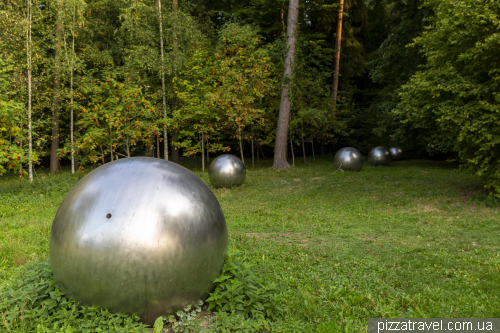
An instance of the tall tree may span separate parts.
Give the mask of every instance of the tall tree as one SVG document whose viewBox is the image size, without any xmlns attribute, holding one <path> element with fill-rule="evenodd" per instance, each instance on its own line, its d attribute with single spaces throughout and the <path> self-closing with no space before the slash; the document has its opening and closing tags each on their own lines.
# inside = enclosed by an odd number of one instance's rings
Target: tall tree
<svg viewBox="0 0 500 333">
<path fill-rule="evenodd" d="M 31 0 L 27 0 L 27 35 L 26 41 L 27 63 L 27 67 L 28 95 L 28 137 L 29 151 L 28 170 L 28 174 L 30 182 L 33 182 L 33 178 L 32 141 L 32 80 L 31 63 L 32 59 L 31 52 L 31 31 L 32 33 L 31 24 L 31 17 L 32 19 L 31 10 Z"/>
<path fill-rule="evenodd" d="M 172 24 L 173 39 L 174 55 L 177 53 L 178 45 L 176 34 L 176 28 L 178 21 L 178 0 L 172 0 L 172 8 L 174 16 L 173 26 Z M 172 157 L 172 161 L 178 163 L 179 161 L 179 152 L 178 147 L 173 143 L 177 143 L 179 135 L 179 128 L 175 126 L 172 131 L 172 149 L 171 153 Z M 177 106 L 177 99 L 175 96 L 172 102 L 172 107 L 174 110 Z M 175 64 L 175 57 L 174 62 Z"/>
<path fill-rule="evenodd" d="M 163 21 L 161 5 L 161 0 L 158 0 L 159 25 L 160 33 L 160 41 L 161 63 L 161 69 L 162 91 L 162 98 L 163 112 L 163 116 L 166 121 L 167 118 L 166 94 L 165 87 L 165 78 L 164 57 L 163 28 L 162 23 Z M 163 127 L 164 143 L 164 159 L 168 161 L 169 160 L 168 149 L 168 139 L 167 126 L 165 123 Z M 160 157 L 158 151 L 158 158 Z"/>
<path fill-rule="evenodd" d="M 333 103 L 332 116 L 335 116 L 336 110 L 337 97 L 338 89 L 338 83 L 340 62 L 341 40 L 342 28 L 343 8 L 344 4 L 344 0 L 339 0 L 339 10 L 337 22 L 335 49 L 334 68 L 332 90 L 332 95 Z"/>
<path fill-rule="evenodd" d="M 61 57 L 63 34 L 62 20 L 63 8 L 63 0 L 58 0 L 57 3 L 56 38 L 55 45 L 55 52 L 53 76 L 54 82 L 53 99 L 52 122 L 51 153 L 50 151 L 50 173 L 56 173 L 59 168 L 59 162 L 57 156 L 60 140 L 59 115 L 61 104 L 60 78 L 61 72 Z"/>
<path fill-rule="evenodd" d="M 286 158 L 287 154 L 287 143 L 290 114 L 290 96 L 289 98 L 291 82 L 293 79 L 293 70 L 295 55 L 297 35 L 296 37 L 299 6 L 299 0 L 290 0 L 289 5 L 287 28 L 287 50 L 285 64 L 285 70 L 283 76 L 281 99 L 275 145 L 273 169 L 280 170 L 287 168 L 291 168 Z"/>
</svg>

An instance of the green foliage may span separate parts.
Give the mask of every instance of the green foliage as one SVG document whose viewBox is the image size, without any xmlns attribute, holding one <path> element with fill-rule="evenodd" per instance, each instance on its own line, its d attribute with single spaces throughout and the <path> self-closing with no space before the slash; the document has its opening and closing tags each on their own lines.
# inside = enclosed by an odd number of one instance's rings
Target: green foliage
<svg viewBox="0 0 500 333">
<path fill-rule="evenodd" d="M 154 326 L 154 333 L 160 333 L 165 332 L 164 325 L 167 324 L 175 333 L 179 332 L 200 333 L 204 328 L 199 324 L 203 321 L 199 317 L 199 315 L 202 310 L 203 301 L 199 301 L 197 305 L 193 306 L 189 305 L 183 309 L 176 312 L 175 315 L 170 315 L 166 318 L 162 316 L 158 317 L 155 321 Z M 167 328 L 168 332 L 170 330 Z"/>
<path fill-rule="evenodd" d="M 189 156 L 202 151 L 202 142 L 207 141 L 207 136 L 211 138 L 210 151 L 228 150 L 216 141 L 222 134 L 237 138 L 241 144 L 243 137 L 242 130 L 255 124 L 261 124 L 265 122 L 260 102 L 269 91 L 271 84 L 269 76 L 271 64 L 268 52 L 269 48 L 261 45 L 262 39 L 258 34 L 258 30 L 253 26 L 234 23 L 227 23 L 221 28 L 215 52 L 211 52 L 205 41 L 201 41 L 189 60 L 174 81 L 175 86 L 180 105 L 174 113 L 175 122 L 179 124 L 184 141 L 176 146 L 184 148 L 184 154 Z"/>
<path fill-rule="evenodd" d="M 76 154 L 82 166 L 87 163 L 97 163 L 101 158 L 103 162 L 108 152 L 115 156 L 130 157 L 134 147 L 140 143 L 151 144 L 160 133 L 156 122 L 156 115 L 153 108 L 147 99 L 154 96 L 147 96 L 136 82 L 127 75 L 122 83 L 108 73 L 105 80 L 93 80 L 93 82 L 87 82 L 87 95 L 90 95 L 86 105 L 76 105 L 80 110 L 77 124 L 79 125 L 79 135 L 74 145 L 77 152 Z M 61 155 L 70 154 L 72 147 L 68 144 L 65 148 L 61 150 Z"/>
<path fill-rule="evenodd" d="M 500 78 L 500 4 L 496 1 L 425 1 L 425 5 L 436 14 L 429 19 L 427 29 L 421 36 L 415 39 L 415 44 L 421 47 L 427 62 L 425 66 L 413 76 L 407 84 L 402 87 L 401 101 L 395 113 L 405 121 L 421 129 L 434 128 L 446 138 L 430 137 L 441 141 L 428 142 L 433 146 L 452 145 L 465 169 L 475 172 L 485 178 L 487 182 L 485 186 L 494 197 L 500 197 L 500 128 L 497 124 L 500 120 L 500 98 L 498 93 Z"/>
<path fill-rule="evenodd" d="M 225 333 L 242 333 L 265 332 L 271 332 L 271 326 L 269 321 L 263 318 L 249 318 L 240 313 L 236 313 L 218 312 L 216 315 L 210 318 L 210 332 Z"/>
<path fill-rule="evenodd" d="M 279 288 L 267 278 L 259 275 L 254 266 L 238 259 L 242 254 L 236 251 L 228 253 L 226 260 L 221 276 L 215 280 L 215 290 L 206 301 L 208 305 L 209 310 L 213 309 L 219 312 L 225 312 L 233 314 L 240 314 L 247 318 L 252 318 L 263 319 L 267 317 L 273 317 L 277 316 L 283 311 L 280 305 L 282 300 L 279 294 Z"/>
<path fill-rule="evenodd" d="M 428 144 L 429 137 L 436 134 L 435 128 L 417 129 L 410 124 L 401 124 L 401 118 L 391 112 L 397 105 L 400 100 L 398 93 L 402 84 L 406 83 L 424 61 L 418 47 L 405 47 L 423 32 L 424 20 L 429 14 L 430 10 L 421 7 L 423 1 L 419 0 L 402 1 L 398 0 L 366 1 L 369 8 L 367 15 L 369 28 L 361 41 L 367 52 L 367 60 L 366 65 L 369 69 L 369 74 L 354 81 L 356 87 L 355 94 L 352 99 L 356 104 L 350 114 L 346 118 L 346 128 L 351 132 L 348 138 L 340 141 L 345 145 L 356 147 L 365 154 L 372 148 L 379 145 L 398 145 L 414 156 L 427 151 L 431 153 L 435 152 Z"/>
<path fill-rule="evenodd" d="M 197 47 L 195 47 L 190 57 L 179 71 L 173 81 L 179 105 L 174 111 L 172 115 L 173 120 L 180 131 L 181 140 L 175 144 L 178 148 L 183 148 L 185 156 L 192 156 L 202 151 L 202 144 L 211 139 L 211 144 L 208 149 L 211 153 L 226 149 L 216 141 L 220 135 L 222 127 L 220 124 L 222 115 L 219 111 L 210 107 L 210 102 L 207 95 L 213 88 L 213 83 L 210 77 L 210 73 L 213 60 L 213 55 L 207 42 L 201 39 Z"/>
<path fill-rule="evenodd" d="M 233 23 L 226 23 L 221 29 L 214 64 L 211 71 L 213 78 L 213 90 L 209 93 L 210 105 L 213 109 L 220 110 L 227 131 L 239 140 L 240 156 L 244 162 L 243 148 L 243 130 L 255 124 L 264 124 L 265 120 L 263 116 L 264 112 L 260 107 L 260 102 L 268 93 L 271 87 L 269 47 L 262 45 L 263 40 L 258 34 L 258 27 Z"/>
<path fill-rule="evenodd" d="M 20 119 L 20 115 L 19 111 L 21 107 L 20 103 L 16 103 L 9 95 L 8 90 L 8 83 L 6 78 L 13 68 L 12 60 L 4 60 L 0 55 L 0 176 L 8 170 L 19 170 L 21 163 L 26 161 L 27 157 L 24 150 L 18 145 L 12 142 L 9 142 L 9 138 L 14 138 L 14 141 L 18 142 L 24 138 L 22 131 L 18 125 Z"/>
<path fill-rule="evenodd" d="M 302 139 L 309 144 L 315 141 L 323 143 L 334 143 L 340 135 L 344 134 L 345 126 L 339 119 L 349 111 L 349 100 L 342 95 L 338 99 L 337 117 L 331 117 L 333 106 L 329 83 L 331 79 L 330 67 L 333 66 L 331 62 L 335 51 L 327 45 L 326 35 L 309 33 L 299 36 L 293 82 L 291 93 L 292 112 L 290 122 L 290 135 L 296 139 L 296 144 L 302 145 Z"/>
<path fill-rule="evenodd" d="M 1 289 L 0 307 L 1 315 L 0 326 L 3 332 L 63 333 L 80 332 L 84 333 L 97 332 L 145 332 L 145 325 L 138 323 L 138 317 L 111 313 L 104 309 L 97 307 L 81 307 L 72 299 L 66 297 L 56 286 L 52 273 L 49 262 L 34 262 L 26 265 L 20 269 L 16 275 L 2 284 Z"/>
</svg>

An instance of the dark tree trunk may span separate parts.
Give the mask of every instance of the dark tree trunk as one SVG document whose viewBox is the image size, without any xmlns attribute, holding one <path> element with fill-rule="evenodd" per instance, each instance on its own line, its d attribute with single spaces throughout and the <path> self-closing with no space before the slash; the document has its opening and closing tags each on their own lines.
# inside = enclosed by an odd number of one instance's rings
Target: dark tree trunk
<svg viewBox="0 0 500 333">
<path fill-rule="evenodd" d="M 154 148 L 153 150 L 152 144 L 148 143 L 146 145 L 145 156 L 148 157 L 154 157 Z"/>
<path fill-rule="evenodd" d="M 207 166 L 210 162 L 209 151 L 208 139 L 207 137 L 206 152 L 206 158 Z"/>
<path fill-rule="evenodd" d="M 178 148 L 174 145 L 177 141 L 179 132 L 178 128 L 174 128 L 172 131 L 171 142 L 172 142 L 171 151 L 171 160 L 172 162 L 179 163 L 179 152 Z"/>
<path fill-rule="evenodd" d="M 244 165 L 244 162 L 245 164 L 244 157 L 243 144 L 243 140 L 241 128 L 239 128 L 238 132 L 239 139 L 240 155 L 241 159 Z"/>
<path fill-rule="evenodd" d="M 315 160 L 315 155 L 314 146 L 314 142 L 312 139 L 311 144 L 312 150 L 313 160 Z"/>
<path fill-rule="evenodd" d="M 304 137 L 304 133 L 303 122 L 301 125 L 301 131 L 302 145 L 303 155 L 304 165 L 306 165 L 306 161 L 305 146 Z"/>
<path fill-rule="evenodd" d="M 257 140 L 256 147 L 257 152 L 256 150 L 257 156 L 257 162 L 261 162 L 260 161 L 259 155 L 260 157 L 259 148 L 260 145 L 258 141 Z"/>
<path fill-rule="evenodd" d="M 332 116 L 335 116 L 336 112 L 336 108 L 338 89 L 339 68 L 340 60 L 341 40 L 342 28 L 342 24 L 343 8 L 344 0 L 339 0 L 339 12 L 337 22 L 337 28 L 335 46 L 336 54 L 335 52 L 334 65 L 333 81 L 332 88 L 332 97 L 333 103 Z"/>
<path fill-rule="evenodd" d="M 52 126 L 51 151 L 50 160 L 50 173 L 55 174 L 59 169 L 59 163 L 57 157 L 57 151 L 59 148 L 59 123 L 60 101 L 60 75 L 61 63 L 62 37 L 62 17 L 63 5 L 62 1 L 58 1 L 56 32 L 55 58 L 54 69 L 54 88 L 53 103 Z"/>
<path fill-rule="evenodd" d="M 156 135 L 157 136 L 156 140 L 157 154 L 157 158 L 160 158 L 160 144 L 159 137 L 160 136 Z"/>
<path fill-rule="evenodd" d="M 205 148 L 204 144 L 205 140 L 203 129 L 202 132 L 202 136 L 201 140 L 202 150 L 202 171 L 204 174 L 205 170 Z"/>
<path fill-rule="evenodd" d="M 295 58 L 297 21 L 299 9 L 299 0 L 289 0 L 289 7 L 287 29 L 287 53 L 285 63 L 280 107 L 275 146 L 273 169 L 280 170 L 291 167 L 286 159 L 288 130 L 290 114 L 290 100 L 289 98 L 290 82 L 293 78 L 292 73 Z"/>
<path fill-rule="evenodd" d="M 251 145 L 252 161 L 252 168 L 256 167 L 255 166 L 254 149 L 254 139 L 253 124 L 251 124 Z"/>
</svg>

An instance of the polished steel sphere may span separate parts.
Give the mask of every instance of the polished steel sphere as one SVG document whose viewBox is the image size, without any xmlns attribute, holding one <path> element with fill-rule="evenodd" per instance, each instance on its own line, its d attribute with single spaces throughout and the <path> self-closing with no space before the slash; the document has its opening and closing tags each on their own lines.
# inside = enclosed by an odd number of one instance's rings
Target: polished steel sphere
<svg viewBox="0 0 500 333">
<path fill-rule="evenodd" d="M 392 160 L 391 155 L 387 148 L 382 146 L 380 146 L 373 148 L 368 154 L 368 162 L 373 166 L 389 165 Z"/>
<path fill-rule="evenodd" d="M 214 159 L 210 165 L 208 170 L 209 176 L 210 181 L 215 188 L 220 188 L 224 187 L 229 188 L 233 186 L 238 186 L 243 184 L 245 180 L 246 174 L 246 170 L 245 166 L 241 160 L 237 157 L 233 155 L 225 154 L 218 157 Z"/>
<path fill-rule="evenodd" d="M 357 149 L 350 147 L 346 147 L 341 149 L 335 154 L 334 159 L 334 167 L 336 170 L 340 168 L 341 170 L 350 171 L 360 171 L 362 168 L 364 160 L 362 155 Z"/>
<path fill-rule="evenodd" d="M 403 159 L 403 150 L 399 147 L 391 147 L 390 150 L 389 149 L 393 161 L 398 161 Z"/>
<path fill-rule="evenodd" d="M 158 316 L 170 314 L 207 296 L 223 267 L 228 241 L 228 233 L 223 212 L 213 192 L 198 176 L 181 166 L 159 159 L 138 157 L 122 159 L 106 164 L 89 173 L 70 190 L 61 204 L 53 221 L 49 243 L 50 259 L 56 283 L 68 295 L 84 305 L 97 305 L 115 312 L 137 313 L 144 323 L 152 324 Z"/>
</svg>

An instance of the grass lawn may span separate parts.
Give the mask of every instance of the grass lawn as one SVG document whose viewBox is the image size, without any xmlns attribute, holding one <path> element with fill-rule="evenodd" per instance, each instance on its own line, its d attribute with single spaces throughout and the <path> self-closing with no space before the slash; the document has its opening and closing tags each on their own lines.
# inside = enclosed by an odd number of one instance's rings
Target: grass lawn
<svg viewBox="0 0 500 333">
<path fill-rule="evenodd" d="M 243 186 L 231 189 L 213 189 L 223 208 L 228 226 L 230 247 L 241 250 L 247 259 L 271 275 L 273 280 L 283 288 L 285 313 L 280 321 L 283 331 L 316 332 L 318 325 L 328 325 L 332 331 L 365 332 L 368 317 L 474 317 L 485 318 L 500 317 L 500 210 L 469 199 L 472 191 L 482 186 L 481 180 L 475 176 L 462 173 L 446 163 L 422 160 L 395 161 L 389 167 L 370 167 L 367 163 L 360 173 L 335 172 L 332 161 L 317 159 L 304 166 L 300 161 L 291 171 L 275 172 L 270 168 L 272 161 L 262 161 L 254 169 L 248 168 L 247 180 Z M 59 205 L 65 195 L 81 176 L 63 171 L 55 177 L 39 171 L 33 184 L 10 175 L 0 176 L 0 283 L 12 275 L 16 268 L 31 260 L 48 260 L 48 242 L 52 220 Z M 201 173 L 198 160 L 187 159 L 182 162 L 209 184 L 208 175 Z"/>
</svg>

